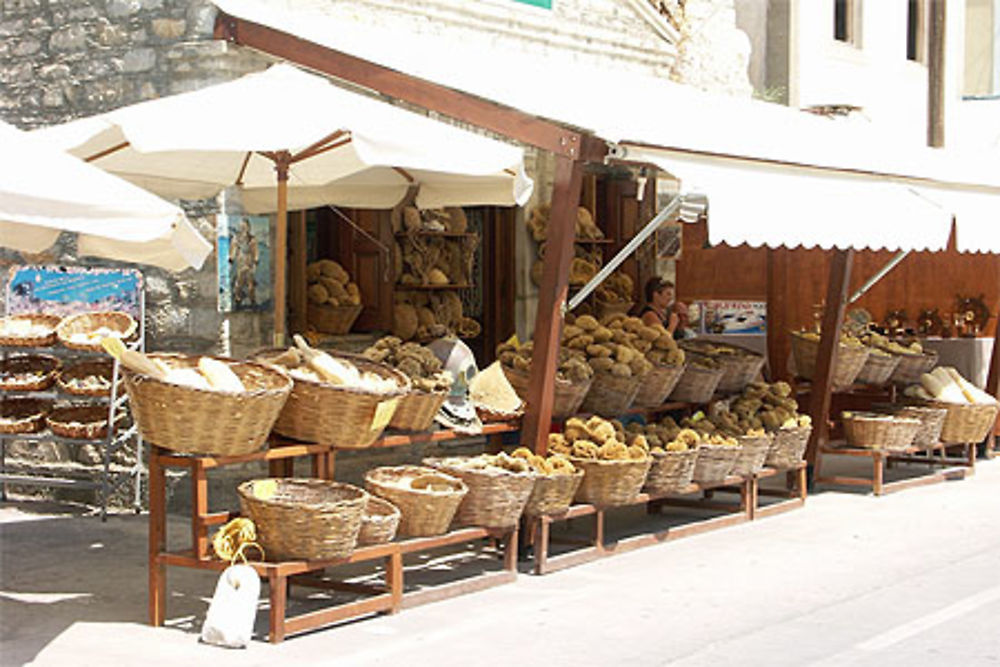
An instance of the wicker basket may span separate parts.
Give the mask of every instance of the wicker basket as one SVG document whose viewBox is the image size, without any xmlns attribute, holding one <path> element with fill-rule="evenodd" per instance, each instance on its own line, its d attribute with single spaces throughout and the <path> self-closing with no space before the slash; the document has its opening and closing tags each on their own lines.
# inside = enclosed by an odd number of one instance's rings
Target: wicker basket
<svg viewBox="0 0 1000 667">
<path fill-rule="evenodd" d="M 524 514 L 528 516 L 539 516 L 551 514 L 558 514 L 566 511 L 572 503 L 574 497 L 584 477 L 584 470 L 578 469 L 571 475 L 538 475 L 533 489 L 524 510 Z"/>
<path fill-rule="evenodd" d="M 901 451 L 910 447 L 922 423 L 917 419 L 882 413 L 858 412 L 844 412 L 841 416 L 848 445 L 854 447 L 892 451 Z"/>
<path fill-rule="evenodd" d="M 905 417 L 915 418 L 921 421 L 921 425 L 913 439 L 913 446 L 920 447 L 930 447 L 940 443 L 943 426 L 948 413 L 947 409 L 939 407 L 907 405 L 903 406 L 891 406 L 896 414 Z"/>
<path fill-rule="evenodd" d="M 71 405 L 53 407 L 46 417 L 46 423 L 53 434 L 66 438 L 81 439 L 97 439 L 105 437 L 108 431 L 108 407 L 104 405 Z"/>
<path fill-rule="evenodd" d="M 402 397 L 389 423 L 390 428 L 412 431 L 426 431 L 433 425 L 435 416 L 449 395 L 445 392 L 427 392 L 414 389 Z"/>
<path fill-rule="evenodd" d="M 706 403 L 711 400 L 723 375 L 723 370 L 719 368 L 708 368 L 692 363 L 687 363 L 683 373 L 669 396 L 669 400 L 694 403 Z"/>
<path fill-rule="evenodd" d="M 429 468 L 414 466 L 372 468 L 365 476 L 365 484 L 368 491 L 374 495 L 389 501 L 400 510 L 401 516 L 398 533 L 403 536 L 421 537 L 439 535 L 447 531 L 463 498 L 468 492 L 468 488 L 461 480 Z M 409 482 L 416 480 L 433 481 L 448 490 L 414 489 Z"/>
<path fill-rule="evenodd" d="M 892 353 L 900 359 L 890 378 L 894 384 L 906 385 L 919 383 L 922 374 L 931 370 L 938 362 L 938 351 L 931 349 L 920 354 Z"/>
<path fill-rule="evenodd" d="M 123 368 L 123 375 L 133 415 L 143 439 L 163 448 L 186 453 L 225 456 L 242 455 L 261 449 L 292 387 L 292 381 L 283 371 L 264 364 L 216 358 L 230 366 L 248 390 L 240 393 L 199 389 L 163 381 Z M 199 357 L 195 355 L 151 354 L 151 358 L 163 359 L 174 367 L 196 368 Z"/>
<path fill-rule="evenodd" d="M 770 448 L 765 463 L 769 467 L 781 470 L 791 468 L 799 464 L 803 459 L 812 429 L 813 428 L 808 426 L 785 429 L 780 429 L 774 432 Z"/>
<path fill-rule="evenodd" d="M 60 367 L 60 362 L 56 357 L 42 354 L 18 354 L 3 358 L 0 362 L 0 390 L 9 391 L 39 391 L 47 389 L 54 383 Z"/>
<path fill-rule="evenodd" d="M 334 306 L 309 303 L 307 307 L 307 322 L 317 331 L 324 333 L 341 335 L 349 333 L 354 323 L 363 309 L 363 305 Z"/>
<path fill-rule="evenodd" d="M 644 485 L 643 490 L 649 493 L 658 495 L 681 492 L 691 484 L 698 455 L 697 447 L 682 451 L 655 452 L 651 454 L 652 462 Z"/>
<path fill-rule="evenodd" d="M 597 319 L 600 320 L 612 315 L 627 315 L 632 309 L 634 305 L 633 301 L 617 302 L 607 302 L 596 299 L 596 309 Z"/>
<path fill-rule="evenodd" d="M 567 418 L 579 412 L 580 407 L 591 387 L 593 380 L 589 379 L 581 383 L 574 383 L 556 377 L 555 382 L 554 399 L 552 411 L 552 417 L 558 419 Z M 515 391 L 522 400 L 527 402 L 529 391 L 530 378 L 528 372 L 503 366 L 503 370 L 508 380 Z"/>
<path fill-rule="evenodd" d="M 361 356 L 326 350 L 331 357 L 347 360 L 363 372 L 370 372 L 395 380 L 399 387 L 397 391 L 388 393 L 376 393 L 352 387 L 338 386 L 317 380 L 295 378 L 292 390 L 274 425 L 274 432 L 302 441 L 327 444 L 334 447 L 356 449 L 368 447 L 383 434 L 384 426 L 374 425 L 373 420 L 380 403 L 409 394 L 411 386 L 409 378 L 396 369 L 368 360 Z M 264 362 L 274 351 L 266 351 L 257 357 Z"/>
<path fill-rule="evenodd" d="M 580 407 L 580 412 L 596 414 L 607 417 L 614 417 L 624 414 L 631 406 L 644 378 L 636 376 L 628 377 L 618 377 L 606 372 L 595 372 L 591 386 Z"/>
<path fill-rule="evenodd" d="M 715 392 L 725 394 L 742 392 L 748 384 L 756 379 L 765 362 L 765 357 L 749 349 L 727 343 L 723 344 L 695 339 L 681 341 L 680 346 L 683 350 L 705 355 L 709 348 L 729 349 L 731 353 L 715 354 L 710 357 L 719 365 L 723 372 Z"/>
<path fill-rule="evenodd" d="M 269 561 L 333 559 L 348 557 L 356 546 L 364 512 L 369 495 L 361 489 L 348 484 L 316 479 L 275 478 L 246 481 L 237 487 L 242 513 L 253 521 L 257 528 L 259 541 Z"/>
<path fill-rule="evenodd" d="M 0 401 L 0 433 L 10 434 L 29 433 L 34 433 L 43 429 L 46 415 L 51 405 L 49 401 L 34 398 L 20 397 L 3 397 Z"/>
<path fill-rule="evenodd" d="M 694 468 L 693 481 L 700 484 L 708 484 L 720 482 L 730 475 L 737 460 L 740 455 L 740 447 L 721 445 L 702 444 L 698 448 L 698 454 Z"/>
<path fill-rule="evenodd" d="M 462 480 L 468 488 L 468 492 L 460 503 L 455 518 L 456 526 L 475 526 L 487 528 L 506 528 L 517 525 L 533 489 L 536 475 L 516 473 L 504 470 L 476 470 L 466 469 L 455 465 L 458 459 L 452 458 L 428 458 L 423 460 L 423 464 Z"/>
<path fill-rule="evenodd" d="M 136 333 L 138 325 L 134 318 L 125 312 L 109 311 L 82 313 L 66 317 L 59 324 L 56 330 L 57 337 L 62 345 L 68 348 L 81 350 L 98 351 L 102 349 L 100 339 L 83 342 L 73 340 L 74 334 L 90 334 L 104 328 L 115 332 L 123 340 L 131 339 Z"/>
<path fill-rule="evenodd" d="M 37 313 L 6 316 L 0 320 L 0 331 L 5 331 L 7 322 L 29 322 L 34 326 L 45 327 L 45 331 L 32 335 L 21 336 L 10 333 L 0 334 L 0 346 L 16 346 L 45 347 L 54 345 L 57 339 L 56 329 L 62 320 L 60 316 Z"/>
<path fill-rule="evenodd" d="M 114 364 L 111 360 L 105 361 L 87 361 L 78 363 L 61 371 L 56 379 L 60 389 L 67 393 L 84 396 L 105 396 L 110 395 Z M 88 377 L 95 377 L 107 379 L 107 386 L 99 385 L 88 386 L 79 384 Z"/>
<path fill-rule="evenodd" d="M 584 477 L 574 497 L 575 502 L 592 504 L 598 507 L 607 507 L 631 504 L 641 491 L 652 463 L 652 457 L 641 460 L 608 461 L 570 457 L 574 466 L 584 471 Z"/>
<path fill-rule="evenodd" d="M 377 496 L 369 496 L 366 506 L 362 515 L 361 526 L 358 537 L 358 545 L 370 545 L 387 543 L 394 539 L 400 522 L 401 514 L 400 510 L 390 502 Z"/>
<path fill-rule="evenodd" d="M 632 405 L 641 408 L 657 408 L 665 402 L 681 378 L 684 372 L 684 366 L 670 366 L 658 364 L 647 375 L 643 377 Z"/>
<path fill-rule="evenodd" d="M 869 348 L 862 346 L 851 346 L 843 343 L 839 343 L 836 367 L 833 374 L 832 382 L 834 389 L 838 389 L 847 387 L 854 383 L 858 375 L 865 364 L 869 355 Z M 803 378 L 812 380 L 814 376 L 820 341 L 807 338 L 799 332 L 791 332 L 791 344 L 797 375 Z"/>
<path fill-rule="evenodd" d="M 864 365 L 858 375 L 855 381 L 874 386 L 883 386 L 888 382 L 901 360 L 902 356 L 879 353 L 871 351 Z"/>
<path fill-rule="evenodd" d="M 995 403 L 985 404 L 960 404 L 937 401 L 930 401 L 922 404 L 931 407 L 943 408 L 947 410 L 939 440 L 945 444 L 981 443 L 991 431 L 995 424 L 999 405 Z"/>
<path fill-rule="evenodd" d="M 764 468 L 766 459 L 771 447 L 771 436 L 766 435 L 760 436 L 739 436 L 740 450 L 730 474 L 742 476 L 748 476 L 759 472 Z"/>
</svg>

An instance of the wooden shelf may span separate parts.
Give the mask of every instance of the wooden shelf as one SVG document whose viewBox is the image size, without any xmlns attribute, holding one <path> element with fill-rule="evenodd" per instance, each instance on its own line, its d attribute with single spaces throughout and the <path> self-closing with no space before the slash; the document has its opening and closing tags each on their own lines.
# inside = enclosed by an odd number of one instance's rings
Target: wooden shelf
<svg viewBox="0 0 1000 667">
<path fill-rule="evenodd" d="M 575 244 L 586 245 L 611 245 L 615 243 L 614 239 L 605 238 L 599 239 L 589 239 L 577 238 L 574 242 Z"/>
<path fill-rule="evenodd" d="M 444 290 L 455 290 L 472 289 L 475 285 L 465 284 L 429 285 L 424 284 L 418 285 L 407 285 L 395 284 L 395 291 L 421 291 Z"/>
<path fill-rule="evenodd" d="M 412 236 L 423 236 L 445 238 L 478 238 L 478 235 L 473 233 L 451 232 L 444 231 L 420 230 L 419 231 L 409 232 L 398 232 L 394 235 L 398 238 L 402 238 Z"/>
</svg>

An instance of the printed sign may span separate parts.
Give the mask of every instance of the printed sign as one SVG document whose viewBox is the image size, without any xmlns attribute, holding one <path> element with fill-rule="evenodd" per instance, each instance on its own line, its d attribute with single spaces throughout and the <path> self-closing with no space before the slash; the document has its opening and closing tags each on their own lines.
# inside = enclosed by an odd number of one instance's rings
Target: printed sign
<svg viewBox="0 0 1000 667">
<path fill-rule="evenodd" d="M 372 419 L 371 430 L 375 431 L 383 429 L 387 427 L 393 416 L 400 401 L 399 397 L 395 397 L 381 402 L 377 405 Z"/>
<path fill-rule="evenodd" d="M 708 300 L 701 303 L 703 333 L 724 333 L 759 334 L 766 332 L 766 302 Z"/>
<path fill-rule="evenodd" d="M 43 313 L 64 316 L 82 312 L 105 311 L 119 311 L 128 313 L 137 320 L 141 318 L 143 279 L 141 273 L 134 269 L 116 269 L 54 266 L 15 266 L 10 269 L 6 292 L 6 314 Z"/>
</svg>

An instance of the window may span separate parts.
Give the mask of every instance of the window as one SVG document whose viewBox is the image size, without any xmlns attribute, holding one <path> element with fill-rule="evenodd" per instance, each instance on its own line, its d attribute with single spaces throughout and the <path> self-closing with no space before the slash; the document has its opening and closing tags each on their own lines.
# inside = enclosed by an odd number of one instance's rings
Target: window
<svg viewBox="0 0 1000 667">
<path fill-rule="evenodd" d="M 834 0 L 834 39 L 838 41 L 848 42 L 852 42 L 853 24 L 853 4 L 852 0 Z"/>
<path fill-rule="evenodd" d="M 925 0 L 908 0 L 907 16 L 906 57 L 909 61 L 926 62 L 927 24 L 925 6 Z"/>
</svg>

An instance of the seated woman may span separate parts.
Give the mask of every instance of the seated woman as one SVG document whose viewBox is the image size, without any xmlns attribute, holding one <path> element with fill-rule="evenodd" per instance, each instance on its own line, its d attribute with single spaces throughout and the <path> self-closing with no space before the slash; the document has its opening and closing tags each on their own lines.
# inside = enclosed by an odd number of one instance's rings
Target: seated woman
<svg viewBox="0 0 1000 667">
<path fill-rule="evenodd" d="M 685 304 L 675 301 L 675 290 L 673 282 L 657 277 L 652 277 L 645 284 L 645 296 L 646 304 L 641 310 L 639 315 L 643 323 L 650 326 L 660 324 L 676 339 L 690 337 L 694 334 L 688 327 L 687 317 L 688 311 Z"/>
</svg>

